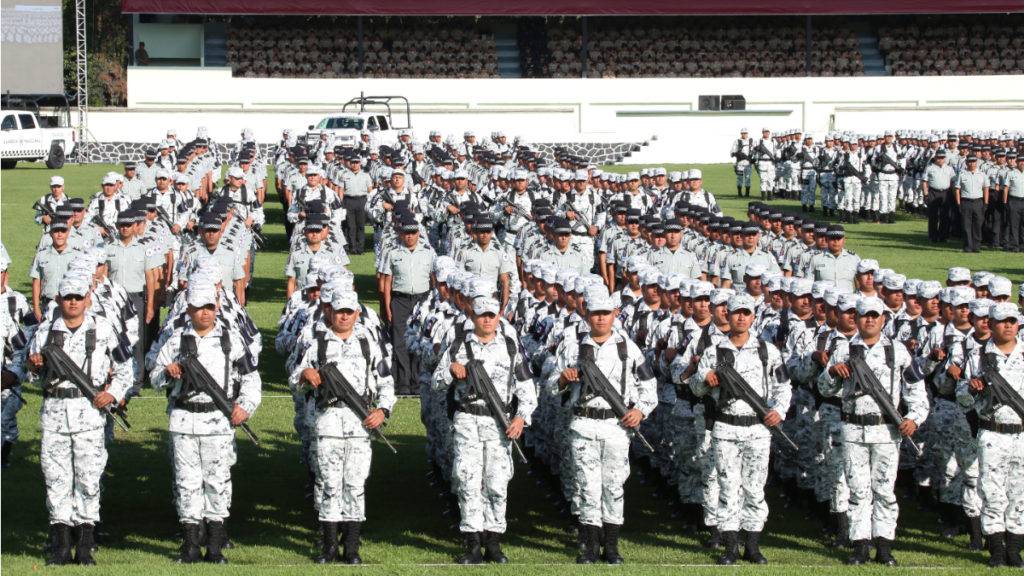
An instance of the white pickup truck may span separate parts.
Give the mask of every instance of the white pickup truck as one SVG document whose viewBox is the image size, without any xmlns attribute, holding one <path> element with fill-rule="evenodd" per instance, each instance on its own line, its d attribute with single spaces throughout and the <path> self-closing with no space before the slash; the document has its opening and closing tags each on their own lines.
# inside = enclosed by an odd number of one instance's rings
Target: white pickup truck
<svg viewBox="0 0 1024 576">
<path fill-rule="evenodd" d="M 389 144 L 398 140 L 399 130 L 411 128 L 411 114 L 408 100 L 400 96 L 366 96 L 361 94 L 359 98 L 353 98 L 343 106 L 341 113 L 328 116 L 322 119 L 315 125 L 308 126 L 307 144 L 311 145 L 318 139 L 321 130 L 329 135 L 328 141 L 337 146 L 354 146 L 360 141 L 360 131 L 365 130 L 369 131 L 373 144 Z M 398 127 L 392 115 L 391 104 L 395 99 L 404 103 L 405 113 L 404 123 L 401 119 L 401 113 L 398 114 Z M 369 111 L 368 107 L 376 108 L 380 111 Z"/>
<path fill-rule="evenodd" d="M 0 110 L 0 165 L 4 169 L 14 168 L 18 161 L 31 161 L 44 160 L 48 168 L 57 169 L 63 167 L 66 157 L 73 152 L 76 143 L 74 127 L 46 127 L 35 113 L 25 110 Z"/>
</svg>

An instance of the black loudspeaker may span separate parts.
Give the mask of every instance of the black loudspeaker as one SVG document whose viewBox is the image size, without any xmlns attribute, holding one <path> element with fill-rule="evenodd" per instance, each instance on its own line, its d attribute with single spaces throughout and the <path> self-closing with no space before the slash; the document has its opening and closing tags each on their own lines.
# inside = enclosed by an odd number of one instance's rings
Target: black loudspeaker
<svg viewBox="0 0 1024 576">
<path fill-rule="evenodd" d="M 721 109 L 721 97 L 718 95 L 700 95 L 698 98 L 698 110 L 703 111 L 717 111 Z"/>
<path fill-rule="evenodd" d="M 721 95 L 721 110 L 745 110 L 746 106 L 745 98 L 741 95 Z"/>
</svg>

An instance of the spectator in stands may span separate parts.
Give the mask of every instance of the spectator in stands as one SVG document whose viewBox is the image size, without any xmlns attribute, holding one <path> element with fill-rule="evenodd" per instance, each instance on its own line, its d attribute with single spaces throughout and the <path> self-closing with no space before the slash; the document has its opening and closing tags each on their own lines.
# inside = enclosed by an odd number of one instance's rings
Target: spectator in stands
<svg viewBox="0 0 1024 576">
<path fill-rule="evenodd" d="M 135 64 L 141 66 L 150 65 L 150 58 L 146 49 L 144 42 L 139 42 L 138 47 L 135 52 Z"/>
</svg>

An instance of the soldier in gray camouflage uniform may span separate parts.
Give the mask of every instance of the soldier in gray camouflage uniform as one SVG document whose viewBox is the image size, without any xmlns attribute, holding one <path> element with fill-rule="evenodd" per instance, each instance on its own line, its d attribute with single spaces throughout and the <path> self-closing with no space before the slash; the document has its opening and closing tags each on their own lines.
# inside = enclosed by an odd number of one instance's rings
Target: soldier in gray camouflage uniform
<svg viewBox="0 0 1024 576">
<path fill-rule="evenodd" d="M 158 353 L 149 379 L 157 389 L 170 388 L 168 408 L 177 510 L 184 537 L 177 562 L 192 563 L 200 561 L 200 523 L 205 523 L 207 551 L 204 560 L 211 563 L 227 563 L 221 551 L 227 540 L 224 522 L 229 515 L 232 494 L 231 469 L 237 458 L 233 428 L 247 421 L 259 406 L 261 382 L 255 359 L 244 346 L 237 331 L 217 321 L 221 297 L 213 279 L 192 277 L 187 292 L 188 320 L 171 334 Z M 220 412 L 209 395 L 183 377 L 182 360 L 193 354 L 234 405 L 230 418 Z"/>
<path fill-rule="evenodd" d="M 712 436 L 720 491 L 718 528 L 726 550 L 717 563 L 725 565 L 733 564 L 739 559 L 738 544 L 738 530 L 746 532 L 744 559 L 757 564 L 764 564 L 768 562 L 759 549 L 759 538 L 768 515 L 768 508 L 763 495 L 769 469 L 768 462 L 771 439 L 769 428 L 780 424 L 789 407 L 791 391 L 781 355 L 774 345 L 759 340 L 750 333 L 756 305 L 752 296 L 741 294 L 730 298 L 728 304 L 730 327 L 729 335 L 706 349 L 690 382 L 691 389 L 698 397 L 711 393 L 716 399 L 717 408 Z M 723 365 L 733 366 L 755 393 L 763 398 L 770 412 L 760 419 L 750 405 L 737 398 L 727 398 L 720 385 L 717 369 Z"/>
<path fill-rule="evenodd" d="M 928 401 L 920 373 L 911 368 L 913 364 L 905 346 L 882 335 L 884 305 L 879 298 L 869 297 L 860 299 L 857 306 L 858 335 L 839 345 L 818 381 L 821 394 L 826 397 L 841 396 L 843 401 L 843 435 L 846 475 L 850 490 L 849 535 L 855 549 L 847 564 L 865 564 L 869 559 L 869 543 L 872 538 L 876 548 L 876 562 L 895 566 L 896 561 L 891 552 L 895 537 L 898 509 L 894 488 L 898 468 L 899 448 L 902 438 L 911 436 L 928 415 Z M 848 360 L 853 353 L 861 357 L 874 374 L 895 407 L 905 402 L 907 413 L 899 426 L 889 423 L 873 398 L 862 390 L 863 383 L 853 380 Z"/>
<path fill-rule="evenodd" d="M 88 313 L 92 278 L 68 273 L 61 281 L 58 291 L 59 316 L 38 328 L 29 347 L 27 362 L 16 369 L 16 373 L 23 379 L 29 369 L 43 383 L 45 399 L 41 408 L 41 463 L 46 486 L 50 526 L 51 548 L 46 562 L 49 566 L 71 563 L 71 527 L 77 527 L 78 535 L 74 561 L 83 565 L 93 564 L 94 530 L 100 511 L 100 481 L 108 458 L 104 440 L 105 417 L 101 409 L 122 401 L 132 383 L 132 358 L 130 348 L 105 318 Z M 75 385 L 52 374 L 42 353 L 44 346 L 60 346 L 100 392 L 91 403 Z"/>
<path fill-rule="evenodd" d="M 292 372 L 291 380 L 296 387 L 303 383 L 313 389 L 317 398 L 315 416 L 316 451 L 317 507 L 321 526 L 322 548 L 316 563 L 328 563 L 342 560 L 349 565 L 362 563 L 359 553 L 361 523 L 365 521 L 365 484 L 370 472 L 372 453 L 368 431 L 380 428 L 390 415 L 395 402 L 393 383 L 380 349 L 367 328 L 357 324 L 361 311 L 355 291 L 333 292 L 322 326 L 318 326 L 316 342 L 302 353 L 301 359 Z M 321 387 L 320 369 L 329 363 L 335 364 L 341 373 L 346 376 L 354 391 L 368 401 L 371 413 L 361 422 L 350 407 L 334 398 L 327 397 Z M 344 541 L 344 556 L 339 556 L 338 543 L 340 527 Z"/>
<path fill-rule="evenodd" d="M 506 531 L 505 515 L 508 485 L 513 473 L 511 442 L 519 439 L 537 404 L 536 390 L 517 339 L 511 330 L 499 329 L 500 318 L 498 301 L 488 296 L 479 296 L 473 300 L 472 311 L 473 330 L 461 334 L 457 332 L 434 372 L 434 389 L 454 388 L 448 399 L 456 405 L 452 424 L 454 453 L 453 472 L 454 489 L 458 497 L 461 520 L 459 528 L 464 538 L 465 553 L 456 560 L 461 564 L 480 564 L 483 560 L 505 564 L 508 560 L 500 548 L 500 535 Z M 511 423 L 503 431 L 478 391 L 468 386 L 466 362 L 481 361 L 507 411 Z M 481 554 L 481 544 L 486 550 Z"/>
</svg>

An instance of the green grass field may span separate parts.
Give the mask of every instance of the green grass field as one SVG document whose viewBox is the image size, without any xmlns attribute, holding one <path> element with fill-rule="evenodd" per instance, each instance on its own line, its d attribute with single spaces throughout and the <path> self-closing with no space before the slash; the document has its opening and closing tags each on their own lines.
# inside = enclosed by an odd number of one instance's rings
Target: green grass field
<svg viewBox="0 0 1024 576">
<path fill-rule="evenodd" d="M 316 540 L 309 504 L 302 498 L 306 472 L 299 462 L 298 438 L 292 427 L 293 406 L 285 384 L 281 360 L 273 350 L 276 323 L 284 302 L 285 241 L 282 224 L 267 225 L 268 251 L 258 255 L 249 311 L 265 337 L 260 367 L 264 383 L 264 402 L 251 423 L 264 443 L 259 449 L 239 435 L 239 459 L 234 471 L 234 498 L 228 530 L 237 548 L 228 552 L 230 566 L 175 566 L 177 524 L 171 497 L 171 467 L 168 451 L 164 395 L 148 390 L 130 406 L 131 434 L 119 433 L 111 448 L 103 495 L 104 543 L 97 556 L 99 567 L 62 571 L 101 574 L 230 573 L 296 574 L 343 569 L 315 567 Z M 387 430 L 400 455 L 377 448 L 367 492 L 368 521 L 364 528 L 363 571 L 385 574 L 430 574 L 444 572 L 458 548 L 456 520 L 442 516 L 443 503 L 425 478 L 424 436 L 416 399 L 401 399 Z M 38 388 L 25 386 L 29 405 L 18 414 L 21 433 L 11 468 L 2 471 L 1 566 L 9 574 L 31 574 L 43 569 L 41 551 L 47 528 L 43 481 L 39 463 Z M 605 566 L 579 567 L 572 563 L 575 553 L 560 516 L 521 466 L 510 488 L 509 529 L 505 549 L 513 564 L 506 567 L 485 566 L 465 570 L 487 574 L 598 573 L 613 569 Z M 863 224 L 849 227 L 849 248 L 912 277 L 942 279 L 947 266 L 962 265 L 1007 275 L 1018 284 L 1024 275 L 1024 259 L 1003 253 L 962 254 L 957 245 L 930 246 L 922 219 L 901 218 L 896 226 Z M 686 532 L 668 516 L 667 506 L 633 478 L 628 482 L 622 547 L 629 571 L 646 574 L 677 572 L 680 565 L 693 565 L 693 573 L 716 572 L 715 555 L 701 548 L 696 534 Z M 818 542 L 820 521 L 799 508 L 787 509 L 769 488 L 771 512 L 763 544 L 771 566 L 733 568 L 761 573 L 799 574 L 815 568 L 839 567 L 847 552 L 830 550 Z M 31 204 L 46 191 L 51 170 L 23 163 L 18 169 L 4 171 L 0 180 L 1 236 L 13 259 L 9 281 L 16 290 L 27 291 L 28 270 L 40 230 L 32 221 Z M 937 516 L 908 502 L 902 507 L 896 554 L 903 566 L 895 571 L 961 572 L 982 570 L 983 554 L 967 550 L 965 536 L 949 542 L 937 536 Z M 747 201 L 735 198 L 732 171 L 727 165 L 701 166 L 727 214 L 744 216 Z M 71 196 L 87 197 L 99 189 L 100 176 L 115 166 L 69 166 L 61 171 Z M 358 287 L 367 301 L 375 301 L 372 253 L 352 259 Z M 284 218 L 275 199 L 267 200 L 268 221 L 279 222 Z M 890 573 L 892 569 L 867 567 L 851 570 L 860 573 Z"/>
</svg>

